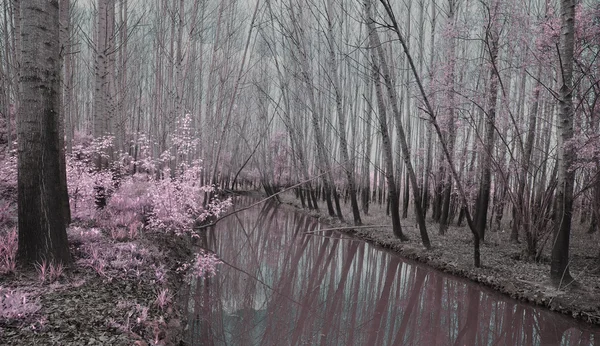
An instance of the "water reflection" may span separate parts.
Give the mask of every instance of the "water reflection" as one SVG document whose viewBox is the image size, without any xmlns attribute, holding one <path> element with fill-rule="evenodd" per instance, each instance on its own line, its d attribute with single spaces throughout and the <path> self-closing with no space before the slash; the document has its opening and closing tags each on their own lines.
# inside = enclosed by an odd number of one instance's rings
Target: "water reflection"
<svg viewBox="0 0 600 346">
<path fill-rule="evenodd" d="M 195 283 L 190 287 L 190 323 L 187 340 L 193 345 L 498 345 L 600 345 L 600 332 L 561 316 L 507 299 L 465 281 L 456 279 L 422 266 L 406 263 L 396 256 L 333 232 L 317 232 L 307 235 L 319 226 L 315 220 L 299 213 L 269 203 L 225 220 L 202 236 L 204 245 L 219 254 L 226 264 L 222 264 L 216 277 Z"/>
</svg>

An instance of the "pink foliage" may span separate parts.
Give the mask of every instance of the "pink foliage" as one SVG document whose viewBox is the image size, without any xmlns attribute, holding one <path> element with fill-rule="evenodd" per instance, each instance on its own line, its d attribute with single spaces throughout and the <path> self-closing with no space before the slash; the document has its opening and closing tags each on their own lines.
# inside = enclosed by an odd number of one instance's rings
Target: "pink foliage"
<svg viewBox="0 0 600 346">
<path fill-rule="evenodd" d="M 161 179 L 151 174 L 119 175 L 117 184 L 113 173 L 105 170 L 99 171 L 93 168 L 92 159 L 95 155 L 105 155 L 112 142 L 112 137 L 105 137 L 100 140 L 91 140 L 88 147 L 78 146 L 74 154 L 68 161 L 68 176 L 72 213 L 75 219 L 95 221 L 97 225 L 108 232 L 113 239 L 122 241 L 136 238 L 145 225 L 148 229 L 171 231 L 179 234 L 190 232 L 194 226 L 210 217 L 219 217 L 231 204 L 230 200 L 204 199 L 213 195 L 215 191 L 213 187 L 200 185 L 202 168 L 199 161 L 188 163 L 182 161 L 174 177 Z M 135 163 L 148 170 L 160 166 L 166 167 L 160 177 L 172 177 L 169 166 L 163 164 L 172 158 L 165 152 L 162 158 L 155 162 Z M 190 135 L 184 121 L 181 132 L 175 138 L 174 145 L 188 153 L 191 148 L 186 146 L 185 141 Z M 104 208 L 98 210 L 96 200 L 98 187 L 105 191 L 107 201 Z M 142 151 L 149 149 L 142 146 Z"/>
<path fill-rule="evenodd" d="M 59 263 L 57 264 L 43 260 L 41 263 L 37 263 L 35 266 L 38 272 L 38 278 L 41 283 L 47 283 L 45 282 L 51 283 L 59 279 L 62 275 L 65 269 L 63 265 Z"/>
<path fill-rule="evenodd" d="M 7 320 L 23 319 L 32 316 L 41 309 L 39 299 L 33 300 L 30 299 L 28 294 L 18 291 L 6 289 L 0 287 L 0 319 Z"/>
<path fill-rule="evenodd" d="M 152 211 L 149 218 L 149 226 L 154 229 L 160 229 L 174 232 L 180 234 L 191 231 L 195 225 L 204 221 L 211 217 L 217 217 L 225 212 L 231 205 L 231 199 L 227 199 L 223 201 L 217 199 L 205 200 L 208 196 L 212 195 L 215 191 L 214 187 L 199 184 L 201 168 L 196 165 L 190 167 L 186 167 L 182 174 L 177 177 L 169 179 L 155 180 L 150 186 L 149 191 L 150 199 L 152 202 Z"/>
<path fill-rule="evenodd" d="M 92 166 L 91 161 L 86 159 L 76 159 L 74 155 L 67 158 L 67 177 L 72 217 L 75 219 L 87 220 L 95 218 L 96 208 L 95 200 L 96 194 L 95 187 L 100 186 L 109 192 L 112 182 L 112 176 L 110 172 L 104 171 L 95 171 Z"/>
<path fill-rule="evenodd" d="M 215 254 L 200 250 L 195 256 L 194 260 L 189 263 L 185 263 L 180 266 L 177 270 L 179 272 L 187 272 L 187 280 L 191 282 L 192 280 L 201 278 L 206 277 L 211 277 L 216 275 L 217 265 L 223 263 Z"/>
<path fill-rule="evenodd" d="M 154 303 L 157 306 L 162 310 L 164 310 L 172 301 L 173 297 L 168 288 L 163 288 L 158 293 Z"/>
<path fill-rule="evenodd" d="M 10 273 L 15 271 L 16 265 L 16 256 L 18 244 L 18 237 L 16 228 L 12 228 L 11 230 L 7 231 L 2 231 L 0 228 L 0 238 L 3 239 L 0 243 L 0 274 Z"/>
</svg>

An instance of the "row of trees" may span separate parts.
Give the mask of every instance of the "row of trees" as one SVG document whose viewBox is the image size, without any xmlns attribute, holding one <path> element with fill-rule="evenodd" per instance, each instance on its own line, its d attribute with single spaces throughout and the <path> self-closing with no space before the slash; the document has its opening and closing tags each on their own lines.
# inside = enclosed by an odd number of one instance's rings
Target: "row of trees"
<svg viewBox="0 0 600 346">
<path fill-rule="evenodd" d="M 553 244 L 553 280 L 569 280 L 568 253 L 570 228 L 574 215 L 594 233 L 598 228 L 600 204 L 599 123 L 600 7 L 592 1 L 441 0 L 404 2 L 339 0 L 215 1 L 211 0 L 135 1 L 130 0 L 60 1 L 60 51 L 62 55 L 61 112 L 68 153 L 79 132 L 115 138 L 108 159 L 97 161 L 98 168 L 135 161 L 145 151 L 176 175 L 179 164 L 203 158 L 203 182 L 234 188 L 238 183 L 259 183 L 271 194 L 281 186 L 305 182 L 296 192 L 305 207 L 317 209 L 322 197 L 330 214 L 342 218 L 341 199 L 350 202 L 353 222 L 358 225 L 372 202 L 387 202 L 395 236 L 404 239 L 400 218 L 412 214 L 416 218 L 424 247 L 430 247 L 430 230 L 425 222 L 428 212 L 443 235 L 451 222 L 466 223 L 474 236 L 474 265 L 480 265 L 478 247 L 489 229 L 499 229 L 510 212 L 512 241 L 524 240 L 530 258 L 538 258 L 547 239 Z M 26 105 L 19 98 L 20 31 L 27 18 L 18 16 L 19 0 L 3 2 L 0 59 L 0 103 L 4 140 L 10 144 L 15 138 L 12 110 L 26 111 Z M 186 134 L 176 133 L 183 121 Z M 141 169 L 133 164 L 132 173 Z"/>
</svg>

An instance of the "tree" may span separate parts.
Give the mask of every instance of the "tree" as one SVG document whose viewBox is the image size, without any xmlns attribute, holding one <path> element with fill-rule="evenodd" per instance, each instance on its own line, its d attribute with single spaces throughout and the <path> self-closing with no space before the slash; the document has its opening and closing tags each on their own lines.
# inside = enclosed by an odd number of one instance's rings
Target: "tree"
<svg viewBox="0 0 600 346">
<path fill-rule="evenodd" d="M 575 22 L 575 0 L 561 0 L 561 27 L 559 43 L 559 57 L 558 74 L 560 79 L 559 100 L 559 110 L 557 126 L 558 142 L 558 155 L 557 159 L 558 171 L 558 182 L 556 190 L 555 211 L 555 222 L 554 241 L 551 258 L 551 281 L 556 285 L 563 283 L 568 283 L 572 281 L 569 269 L 569 246 L 573 205 L 573 193 L 575 178 L 575 172 L 572 168 L 576 155 L 574 146 L 570 142 L 573 137 L 573 120 L 574 116 L 573 99 L 573 77 Z"/>
<path fill-rule="evenodd" d="M 409 240 L 403 233 L 400 221 L 399 208 L 399 197 L 394 175 L 393 158 L 391 142 L 387 122 L 387 111 L 383 96 L 381 77 L 382 73 L 379 58 L 376 52 L 376 47 L 380 45 L 375 27 L 375 23 L 372 16 L 371 1 L 365 0 L 364 4 L 365 10 L 365 18 L 367 22 L 367 28 L 371 53 L 372 75 L 375 87 L 378 109 L 377 115 L 382 142 L 385 165 L 385 170 L 384 172 L 388 187 L 388 196 L 390 207 L 392 222 L 392 229 L 395 236 L 403 241 Z"/>
<path fill-rule="evenodd" d="M 66 188 L 60 178 L 61 151 L 59 147 L 60 64 L 59 29 L 59 0 L 23 0 L 21 4 L 22 32 L 21 106 L 17 120 L 18 144 L 18 223 L 19 233 L 17 257 L 21 264 L 30 264 L 43 261 L 67 264 L 71 259 L 68 244 L 61 199 L 65 197 L 62 189 Z"/>
</svg>

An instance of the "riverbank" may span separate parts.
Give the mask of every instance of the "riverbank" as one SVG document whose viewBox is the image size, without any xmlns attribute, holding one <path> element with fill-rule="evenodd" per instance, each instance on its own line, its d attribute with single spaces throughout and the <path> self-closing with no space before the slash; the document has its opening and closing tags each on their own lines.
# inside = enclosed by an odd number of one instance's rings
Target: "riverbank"
<svg viewBox="0 0 600 346">
<path fill-rule="evenodd" d="M 432 250 L 426 250 L 422 245 L 416 222 L 410 218 L 402 220 L 403 232 L 409 237 L 409 241 L 403 242 L 395 238 L 390 227 L 378 227 L 353 229 L 351 224 L 328 216 L 324 204 L 319 212 L 302 209 L 300 204 L 292 194 L 282 194 L 279 199 L 285 204 L 304 211 L 334 229 L 379 246 L 396 252 L 405 258 L 422 263 L 444 272 L 474 281 L 520 301 L 527 302 L 570 316 L 582 322 L 600 326 L 600 260 L 598 256 L 600 234 L 587 234 L 575 226 L 571 242 L 571 273 L 576 280 L 576 284 L 555 289 L 549 281 L 550 264 L 549 245 L 547 245 L 540 262 L 528 261 L 525 255 L 524 244 L 514 244 L 509 241 L 510 229 L 506 229 L 488 233 L 488 239 L 481 246 L 482 268 L 473 267 L 472 235 L 466 227 L 450 226 L 446 234 L 442 236 L 438 234 L 438 226 L 429 220 L 427 224 L 432 246 Z M 389 217 L 385 215 L 385 206 L 371 205 L 370 215 L 361 215 L 364 227 L 391 224 Z M 351 220 L 351 212 L 347 206 L 342 206 L 343 215 Z"/>
<path fill-rule="evenodd" d="M 91 228 L 74 227 L 68 230 L 74 264 L 59 272 L 57 268 L 49 268 L 28 271 L 18 270 L 13 273 L 0 275 L 0 345 L 178 345 L 183 339 L 183 320 L 178 301 L 177 293 L 184 279 L 184 271 L 178 269 L 193 258 L 193 247 L 188 236 L 177 236 L 163 232 L 147 232 L 139 234 L 133 239 L 113 239 L 110 235 Z"/>
</svg>

